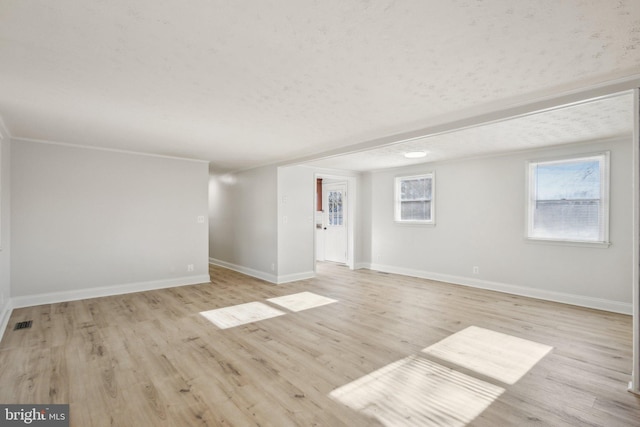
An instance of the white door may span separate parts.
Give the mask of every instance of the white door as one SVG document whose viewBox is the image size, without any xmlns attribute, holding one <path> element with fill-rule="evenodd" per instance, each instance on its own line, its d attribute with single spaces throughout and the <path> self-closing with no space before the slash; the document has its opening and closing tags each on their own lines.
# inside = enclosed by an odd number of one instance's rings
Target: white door
<svg viewBox="0 0 640 427">
<path fill-rule="evenodd" d="M 346 183 L 338 183 L 334 184 L 323 184 L 324 228 L 325 240 L 324 244 L 325 248 L 325 260 L 342 263 L 346 263 L 347 259 L 347 222 Z"/>
</svg>

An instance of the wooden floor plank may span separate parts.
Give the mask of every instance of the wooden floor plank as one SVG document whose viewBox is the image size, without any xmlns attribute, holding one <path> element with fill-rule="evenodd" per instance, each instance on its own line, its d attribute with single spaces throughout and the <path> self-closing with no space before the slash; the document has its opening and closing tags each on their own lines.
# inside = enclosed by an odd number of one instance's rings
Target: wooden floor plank
<svg viewBox="0 0 640 427">
<path fill-rule="evenodd" d="M 506 384 L 445 360 L 438 361 L 447 367 L 505 389 L 502 395 L 468 425 L 477 426 L 515 425 L 520 426 L 640 426 L 640 398 L 626 391 L 631 372 L 631 316 L 627 316 L 449 284 L 365 270 L 350 271 L 344 266 L 321 262 L 316 278 L 276 286 L 220 267 L 211 266 L 211 283 L 16 309 L 0 344 L 0 403 L 70 403 L 72 426 L 138 425 L 143 426 L 381 426 L 380 420 L 350 408 L 330 396 L 330 392 L 408 356 L 430 358 L 420 351 L 472 325 L 554 347 L 551 352 L 514 384 Z M 199 312 L 257 301 L 284 310 L 286 315 L 222 330 L 207 320 Z M 331 298 L 339 302 L 292 313 L 265 300 L 305 291 Z M 33 319 L 31 329 L 12 331 L 12 324 Z"/>
</svg>

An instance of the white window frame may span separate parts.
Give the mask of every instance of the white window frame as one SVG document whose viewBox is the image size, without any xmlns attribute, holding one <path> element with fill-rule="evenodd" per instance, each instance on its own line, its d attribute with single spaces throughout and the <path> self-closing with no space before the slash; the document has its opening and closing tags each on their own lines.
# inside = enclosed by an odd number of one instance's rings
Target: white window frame
<svg viewBox="0 0 640 427">
<path fill-rule="evenodd" d="M 401 224 L 430 225 L 435 225 L 435 172 L 429 172 L 423 174 L 407 176 L 399 176 L 395 177 L 394 196 L 394 218 L 396 223 Z M 401 219 L 401 187 L 402 181 L 418 179 L 423 179 L 427 178 L 431 180 L 431 189 L 430 220 L 405 220 Z"/>
<path fill-rule="evenodd" d="M 534 160 L 527 162 L 527 180 L 528 184 L 527 193 L 527 203 L 526 210 L 527 214 L 526 223 L 525 237 L 528 241 L 533 242 L 598 247 L 606 247 L 610 246 L 609 235 L 609 199 L 610 177 L 610 151 L 596 153 L 584 154 L 551 158 Z M 600 190 L 601 188 L 599 217 L 602 222 L 602 239 L 598 240 L 577 239 L 558 237 L 539 237 L 535 236 L 533 231 L 535 206 L 537 192 L 534 168 L 541 164 L 548 164 L 571 163 L 590 160 L 598 160 L 600 168 Z"/>
</svg>

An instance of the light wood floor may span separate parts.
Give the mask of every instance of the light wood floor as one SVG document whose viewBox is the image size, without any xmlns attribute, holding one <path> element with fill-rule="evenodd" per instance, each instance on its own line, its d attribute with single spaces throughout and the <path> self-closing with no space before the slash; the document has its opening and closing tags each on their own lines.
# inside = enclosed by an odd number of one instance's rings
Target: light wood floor
<svg viewBox="0 0 640 427">
<path fill-rule="evenodd" d="M 0 345 L 0 403 L 70 403 L 72 426 L 373 426 L 381 424 L 329 397 L 331 391 L 412 354 L 472 325 L 552 346 L 553 350 L 514 385 L 501 385 L 506 391 L 469 425 L 478 426 L 640 426 L 640 398 L 626 391 L 631 371 L 631 317 L 424 280 L 362 270 L 354 272 L 342 266 L 321 263 L 318 278 L 276 286 L 219 267 L 211 267 L 212 283 L 118 296 L 16 309 Z M 304 291 L 314 292 L 340 302 L 221 331 L 197 313 L 202 311 L 281 296 Z M 32 329 L 12 331 L 15 322 L 33 319 Z"/>
</svg>

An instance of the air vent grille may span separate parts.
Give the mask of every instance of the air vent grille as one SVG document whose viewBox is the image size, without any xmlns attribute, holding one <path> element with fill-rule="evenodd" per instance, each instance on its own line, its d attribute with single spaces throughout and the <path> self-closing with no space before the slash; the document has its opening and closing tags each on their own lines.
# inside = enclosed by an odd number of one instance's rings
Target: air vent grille
<svg viewBox="0 0 640 427">
<path fill-rule="evenodd" d="M 15 324 L 14 330 L 17 330 L 31 328 L 33 322 L 32 320 L 28 320 L 28 321 L 19 322 Z"/>
</svg>

